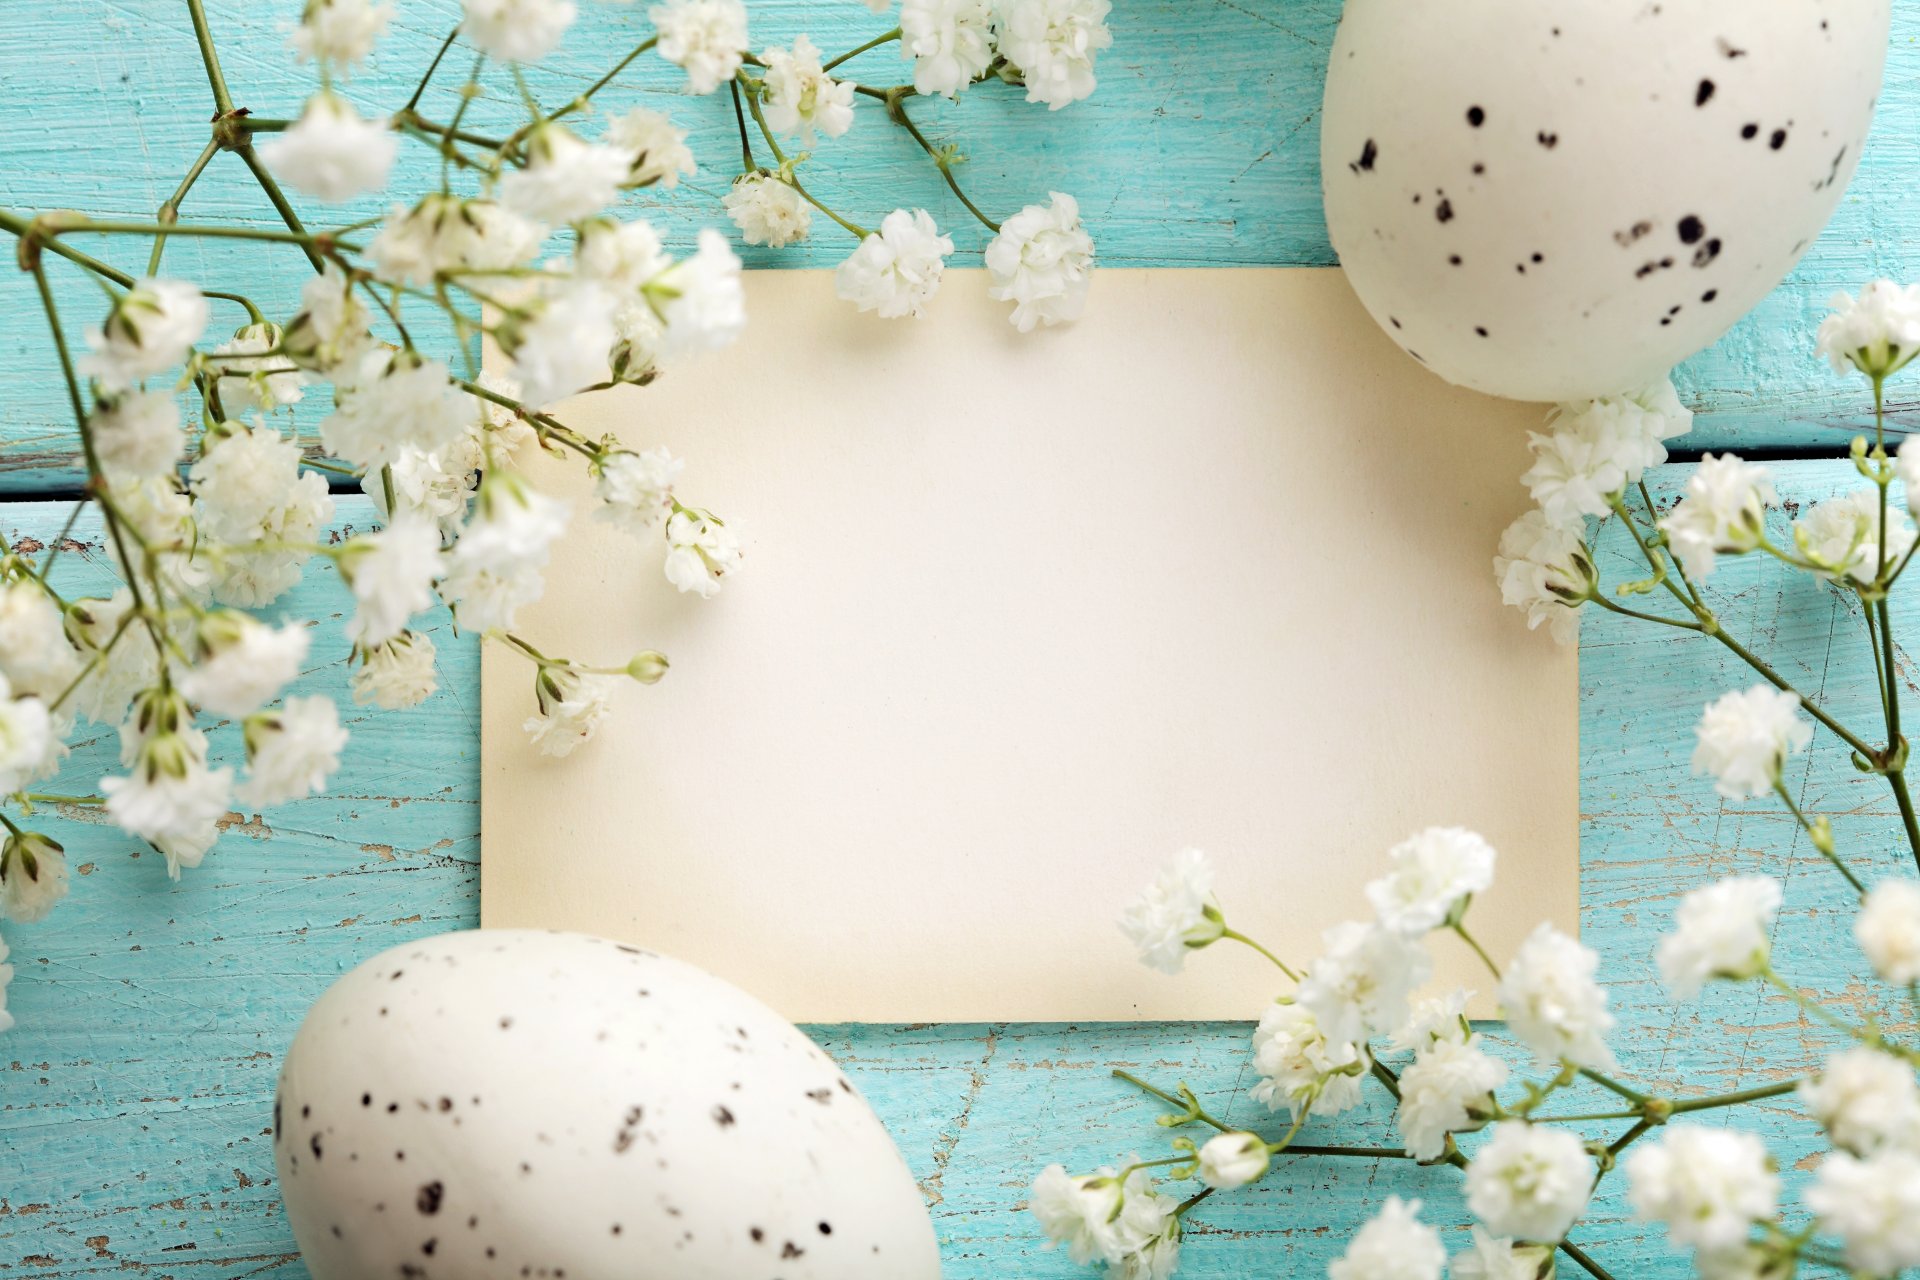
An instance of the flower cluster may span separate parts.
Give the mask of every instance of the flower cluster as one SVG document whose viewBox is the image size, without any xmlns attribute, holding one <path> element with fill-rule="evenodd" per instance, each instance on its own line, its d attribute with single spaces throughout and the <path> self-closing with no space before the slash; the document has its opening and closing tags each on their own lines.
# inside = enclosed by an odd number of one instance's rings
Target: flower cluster
<svg viewBox="0 0 1920 1280">
<path fill-rule="evenodd" d="M 1090 1248 L 1093 1227 L 1058 1210 L 1057 1186 L 1101 1187 L 1106 1198 L 1085 1211 L 1115 1223 L 1129 1212 L 1126 1178 L 1194 1179 L 1202 1189 L 1172 1206 L 1173 1230 L 1208 1196 L 1270 1178 L 1278 1154 L 1374 1161 L 1390 1156 L 1461 1172 L 1471 1242 L 1450 1258 L 1443 1229 L 1419 1202 L 1389 1195 L 1326 1268 L 1332 1280 L 1540 1280 L 1577 1271 L 1605 1280 L 1618 1275 L 1584 1246 L 1579 1225 L 1618 1174 L 1627 1210 L 1660 1230 L 1706 1280 L 1784 1280 L 1813 1267 L 1878 1278 L 1920 1267 L 1920 1046 L 1913 1042 L 1910 1004 L 1920 986 L 1920 879 L 1895 874 L 1868 885 L 1842 852 L 1831 820 L 1804 812 L 1787 768 L 1824 730 L 1849 750 L 1854 768 L 1890 784 L 1909 855 L 1920 868 L 1920 825 L 1907 787 L 1908 743 L 1899 726 L 1904 680 L 1887 601 L 1919 540 L 1908 509 L 1920 509 L 1920 446 L 1885 447 L 1883 382 L 1920 352 L 1920 291 L 1881 282 L 1837 303 L 1817 341 L 1836 369 L 1862 373 L 1874 386 L 1875 439 L 1855 441 L 1852 462 L 1866 484 L 1797 512 L 1787 539 L 1768 523 L 1780 500 L 1767 469 L 1730 454 L 1704 458 L 1669 511 L 1658 511 L 1640 478 L 1688 421 L 1671 388 L 1559 407 L 1525 477 L 1536 505 L 1503 536 L 1495 566 L 1505 600 L 1570 639 L 1578 610 L 1590 604 L 1720 644 L 1760 679 L 1705 706 L 1691 763 L 1730 805 L 1772 797 L 1846 887 L 1859 959 L 1844 1002 L 1825 1003 L 1785 975 L 1775 953 L 1780 914 L 1800 882 L 1760 871 L 1730 875 L 1678 892 L 1670 925 L 1645 963 L 1676 1003 L 1699 1000 L 1711 984 L 1741 984 L 1790 1012 L 1753 1012 L 1757 1027 L 1805 1015 L 1788 1051 L 1802 1049 L 1808 1025 L 1834 1040 L 1799 1065 L 1771 1053 L 1766 1083 L 1712 1094 L 1624 1081 L 1598 955 L 1550 923 L 1539 924 L 1502 964 L 1469 932 L 1468 916 L 1494 885 L 1495 850 L 1470 830 L 1432 827 L 1393 848 L 1365 895 L 1373 917 L 1325 929 L 1318 957 L 1297 966 L 1229 924 L 1206 857 L 1189 849 L 1121 916 L 1121 926 L 1148 966 L 1174 973 L 1194 949 L 1241 942 L 1273 962 L 1287 988 L 1263 1010 L 1252 1038 L 1253 1098 L 1277 1114 L 1271 1132 L 1225 1124 L 1183 1083 L 1175 1093 L 1118 1070 L 1116 1075 L 1176 1108 L 1160 1124 L 1216 1130 L 1203 1142 L 1176 1135 L 1173 1155 L 1074 1180 L 1056 1165 L 1036 1181 L 1032 1206 L 1048 1239 L 1117 1276 L 1160 1276 L 1173 1259 L 1111 1230 Z M 1736 638 L 1702 586 L 1724 556 L 1769 555 L 1835 591 L 1862 619 L 1885 730 L 1857 731 Z M 1427 992 L 1434 934 L 1451 934 L 1486 966 L 1505 1035 L 1468 1021 L 1468 991 Z M 1797 1110 L 1826 1149 L 1785 1173 L 1764 1135 L 1713 1114 L 1770 1100 L 1774 1110 Z M 1617 604 L 1602 589 L 1594 521 L 1627 531 L 1651 575 L 1617 593 L 1670 599 L 1667 613 Z M 1335 1145 L 1305 1129 L 1366 1104 L 1370 1096 L 1391 1105 L 1399 1150 Z M 1173 1203 L 1155 1187 L 1149 1206 Z"/>
<path fill-rule="evenodd" d="M 1095 251 L 1072 198 L 1056 194 L 995 223 L 960 191 L 958 149 L 929 142 L 910 117 L 911 87 L 871 88 L 837 69 L 859 54 L 881 59 L 889 46 L 948 97 L 989 79 L 1057 109 L 1092 92 L 1096 54 L 1109 45 L 1108 0 L 1000 0 L 986 5 L 905 2 L 899 29 L 834 58 L 803 34 L 755 54 L 743 0 L 666 0 L 618 19 L 636 26 L 633 47 L 593 86 L 553 110 L 532 98 L 524 71 L 564 47 L 582 14 L 576 0 L 460 0 L 458 23 L 403 108 L 374 111 L 356 81 L 399 13 L 392 0 L 304 0 L 288 42 L 319 88 L 287 117 L 233 107 L 200 6 L 189 6 L 216 105 L 210 147 L 154 224 L 0 214 L 37 286 L 62 363 L 118 589 L 92 598 L 62 593 L 55 550 L 37 561 L 0 544 L 0 803 L 29 818 L 78 733 L 117 733 L 119 765 L 60 801 L 97 807 L 120 832 L 155 849 L 175 879 L 205 859 L 235 808 L 265 809 L 325 792 L 341 765 L 349 731 L 331 699 L 293 691 L 305 670 L 345 656 L 357 705 L 415 707 L 437 689 L 433 611 L 526 661 L 533 677 L 525 729 L 536 750 L 563 757 L 592 740 L 627 692 L 665 677 L 668 658 L 649 648 L 603 660 L 542 652 L 518 632 L 578 511 L 532 485 L 522 465 L 535 451 L 575 459 L 593 479 L 589 512 L 658 551 L 658 576 L 688 597 L 711 599 L 744 570 L 750 548 L 738 525 L 683 492 L 687 463 L 658 444 L 587 438 L 563 417 L 573 398 L 692 375 L 691 359 L 734 342 L 747 320 L 740 257 L 718 229 L 679 246 L 621 208 L 638 189 L 670 190 L 698 170 L 683 126 L 650 108 L 609 109 L 657 55 L 712 112 L 740 122 L 743 173 L 722 204 L 748 243 L 784 246 L 809 237 L 821 212 L 855 235 L 837 286 L 857 306 L 886 317 L 919 314 L 935 293 L 955 244 L 921 208 L 895 209 L 870 231 L 824 208 L 798 176 L 811 148 L 831 144 L 867 113 L 912 136 L 962 203 L 988 228 L 989 288 L 1022 331 L 1080 315 Z M 256 305 L 240 281 L 179 279 L 162 268 L 170 243 L 264 241 L 314 267 L 289 315 Z M 32 923 L 56 907 L 71 883 L 61 843 L 0 813 L 0 918 Z M 223 153 L 237 153 L 286 227 L 270 231 L 179 216 L 202 169 Z M 323 654 L 311 619 L 293 615 L 288 596 L 316 562 L 345 590 L 343 654 Z M 477 133 L 464 105 L 490 93 L 483 76 L 514 86 L 527 115 L 502 138 Z M 85 271 L 111 300 L 70 336 L 49 274 Z M 136 238 L 143 276 L 67 248 L 57 237 L 79 228 Z M 374 527 L 336 529 L 334 486 L 357 484 L 378 512 Z M 455 66 L 470 67 L 452 119 L 428 119 L 423 92 Z M 385 214 L 324 228 L 325 207 L 375 196 Z M 425 145 L 417 173 L 400 162 L 408 142 Z M 499 368 L 480 369 L 481 346 L 499 354 Z"/>
</svg>

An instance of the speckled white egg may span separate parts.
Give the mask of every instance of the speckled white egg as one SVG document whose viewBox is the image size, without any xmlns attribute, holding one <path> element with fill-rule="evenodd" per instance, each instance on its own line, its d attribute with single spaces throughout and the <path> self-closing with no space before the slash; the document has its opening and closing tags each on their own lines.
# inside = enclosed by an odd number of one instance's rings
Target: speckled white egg
<svg viewBox="0 0 1920 1280">
<path fill-rule="evenodd" d="M 621 944 L 576 934 L 497 930 L 451 933 L 389 950 L 343 976 L 311 1009 L 284 1063 L 275 1110 L 275 1145 L 282 1190 L 295 1235 L 314 1280 L 571 1278 L 583 1280 L 938 1280 L 938 1248 L 920 1191 L 879 1121 L 832 1061 L 796 1028 L 738 989 L 682 963 Z"/>
<path fill-rule="evenodd" d="M 1480 0 L 1470 5 L 1348 0 L 1331 56 L 1322 119 L 1323 188 L 1331 242 L 1359 298 L 1396 343 L 1454 384 L 1527 400 L 1566 400 L 1639 389 L 1713 341 L 1781 281 L 1824 226 L 1859 160 L 1881 82 L 1889 29 L 1889 0 Z"/>
</svg>

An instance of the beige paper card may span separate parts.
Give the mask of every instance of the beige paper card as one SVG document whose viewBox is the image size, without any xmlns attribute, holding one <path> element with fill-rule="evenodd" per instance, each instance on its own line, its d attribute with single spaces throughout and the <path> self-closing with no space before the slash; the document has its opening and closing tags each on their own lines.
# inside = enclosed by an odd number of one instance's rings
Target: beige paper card
<svg viewBox="0 0 1920 1280">
<path fill-rule="evenodd" d="M 1079 325 L 1019 336 L 976 272 L 953 271 L 923 319 L 883 323 L 836 300 L 826 272 L 751 272 L 749 329 L 738 346 L 648 387 L 584 398 L 561 415 L 582 430 L 685 455 L 682 496 L 728 517 L 744 538 L 746 566 L 712 602 L 674 593 L 661 579 L 662 551 L 594 520 L 578 462 L 533 464 L 537 484 L 574 497 L 577 519 L 521 632 L 540 649 L 610 664 L 657 646 L 674 664 L 658 687 L 627 686 L 602 736 L 562 761 L 537 756 L 520 728 L 533 708 L 529 665 L 491 645 L 484 666 L 482 923 L 586 930 L 659 949 L 734 981 L 797 1021 L 1089 1020 L 1253 1017 L 1286 983 L 1251 951 L 1223 943 L 1172 980 L 1139 967 L 1114 918 L 1182 845 L 1211 852 L 1229 921 L 1300 965 L 1315 955 L 1321 928 L 1368 913 L 1362 890 L 1392 843 L 1428 824 L 1478 828 L 1501 852 L 1498 885 L 1473 912 L 1483 942 L 1508 953 L 1541 918 L 1577 927 L 1577 659 L 1500 604 L 1489 563 L 1501 529 L 1524 509 L 1525 432 L 1541 411 L 1445 387 L 1378 334 L 1336 270 L 1108 270 Z M 1455 938 L 1434 940 L 1441 976 L 1487 991 L 1491 983 Z"/>
</svg>

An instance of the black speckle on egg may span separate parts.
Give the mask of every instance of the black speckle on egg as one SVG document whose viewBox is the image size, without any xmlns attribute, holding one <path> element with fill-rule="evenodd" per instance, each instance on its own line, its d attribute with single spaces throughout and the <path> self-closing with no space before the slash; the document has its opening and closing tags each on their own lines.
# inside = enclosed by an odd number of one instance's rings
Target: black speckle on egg
<svg viewBox="0 0 1920 1280">
<path fill-rule="evenodd" d="M 1779 128 L 1772 133 L 1769 140 L 1769 146 L 1771 150 L 1778 151 L 1783 148 L 1788 139 L 1788 131 L 1784 128 Z"/>
<path fill-rule="evenodd" d="M 1399 329 L 1403 328 L 1401 322 L 1395 317 L 1390 316 L 1389 319 L 1394 329 Z"/>
<path fill-rule="evenodd" d="M 1486 117 L 1484 109 L 1477 105 L 1469 107 L 1466 113 L 1466 119 L 1470 126 L 1478 128 L 1484 124 Z"/>
<path fill-rule="evenodd" d="M 1695 99 L 1697 107 L 1702 107 L 1712 98 L 1715 92 L 1715 84 L 1711 79 L 1703 78 L 1698 83 Z"/>
<path fill-rule="evenodd" d="M 832 1234 L 832 1227 L 830 1223 L 826 1221 L 822 1221 L 817 1224 L 817 1228 L 820 1234 L 824 1236 L 828 1236 Z"/>
<path fill-rule="evenodd" d="M 1457 267 L 1462 265 L 1463 260 L 1461 256 L 1457 254 L 1453 254 L 1449 256 L 1449 264 Z"/>
<path fill-rule="evenodd" d="M 361 1103 L 362 1107 L 370 1107 L 372 1103 L 371 1093 L 363 1093 Z"/>
<path fill-rule="evenodd" d="M 805 1251 L 790 1240 L 783 1242 L 780 1258 L 784 1260 L 793 1260 L 802 1257 Z"/>
<path fill-rule="evenodd" d="M 1559 140 L 1557 133 L 1542 130 L 1537 135 L 1537 141 L 1543 148 L 1552 149 L 1556 147 Z"/>
<path fill-rule="evenodd" d="M 755 1243 L 760 1243 L 764 1242 L 765 1234 L 762 1228 L 755 1226 L 749 1229 L 750 1239 Z"/>
<path fill-rule="evenodd" d="M 1682 243 L 1690 245 L 1699 241 L 1704 234 L 1705 228 L 1700 218 L 1695 215 L 1689 214 L 1682 218 L 1677 225 L 1677 233 Z"/>
<path fill-rule="evenodd" d="M 1452 220 L 1454 213 L 1450 200 L 1442 198 L 1435 209 L 1435 215 L 1438 221 L 1443 224 Z"/>
<path fill-rule="evenodd" d="M 1722 243 L 1719 237 L 1709 239 L 1697 248 L 1692 259 L 1692 265 L 1696 268 L 1704 268 L 1713 262 L 1721 252 Z"/>
<path fill-rule="evenodd" d="M 1746 51 L 1735 46 L 1724 37 L 1719 37 L 1716 42 L 1720 51 L 1728 60 L 1737 59 L 1746 55 Z"/>
<path fill-rule="evenodd" d="M 309 1146 L 315 1160 L 320 1161 L 323 1153 L 321 1135 L 317 1131 L 310 1136 Z"/>
<path fill-rule="evenodd" d="M 1369 138 L 1365 140 L 1359 159 L 1349 164 L 1350 169 L 1355 173 L 1368 172 L 1373 171 L 1379 153 L 1375 139 Z"/>
<path fill-rule="evenodd" d="M 1475 326 L 1475 333 L 1482 338 L 1486 338 L 1490 335 L 1487 328 L 1483 326 Z"/>
<path fill-rule="evenodd" d="M 1531 262 L 1537 265 L 1544 262 L 1544 255 L 1538 251 L 1531 254 Z"/>
<path fill-rule="evenodd" d="M 723 1105 L 718 1105 L 713 1109 L 712 1117 L 717 1125 L 722 1128 L 734 1126 L 738 1122 L 730 1109 Z"/>
<path fill-rule="evenodd" d="M 1760 126 L 1756 123 L 1750 123 L 1744 125 L 1740 132 L 1740 136 L 1746 140 L 1751 140 L 1756 137 L 1759 132 Z"/>
<path fill-rule="evenodd" d="M 421 1215 L 430 1216 L 437 1214 L 440 1210 L 444 1196 L 444 1184 L 437 1180 L 421 1185 L 416 1198 L 416 1206 Z"/>
<path fill-rule="evenodd" d="M 1706 290 L 1701 296 L 1699 300 L 1703 303 L 1711 303 L 1717 299 L 1717 290 Z"/>
</svg>

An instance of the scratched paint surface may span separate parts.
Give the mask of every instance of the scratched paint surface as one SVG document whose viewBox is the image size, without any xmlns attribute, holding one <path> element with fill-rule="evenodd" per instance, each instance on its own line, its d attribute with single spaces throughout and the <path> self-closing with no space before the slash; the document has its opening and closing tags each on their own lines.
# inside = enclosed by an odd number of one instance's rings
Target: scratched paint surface
<svg viewBox="0 0 1920 1280">
<path fill-rule="evenodd" d="M 919 101 L 912 110 L 934 140 L 965 139 L 965 183 L 986 209 L 1004 214 L 1056 187 L 1078 195 L 1105 262 L 1117 265 L 1331 265 L 1319 202 L 1317 106 L 1339 0 L 1130 0 L 1114 13 L 1115 46 L 1100 62 L 1101 89 L 1090 100 L 1053 114 L 998 86 L 969 93 L 960 105 Z M 210 98 L 178 0 L 75 0 L 61 5 L 15 6 L 0 51 L 7 115 L 0 128 L 0 206 L 27 211 L 74 207 L 99 215 L 150 219 L 206 140 Z M 1800 446 L 1841 452 L 1859 416 L 1840 385 L 1801 355 L 1829 295 L 1875 275 L 1920 276 L 1920 205 L 1908 198 L 1920 143 L 1920 4 L 1898 0 L 1882 107 L 1859 172 L 1831 225 L 1790 279 L 1719 344 L 1684 365 L 1678 378 L 1701 419 L 1690 446 Z M 8 394 L 0 399 L 0 493 L 32 497 L 75 485 L 74 449 L 29 282 L 0 272 L 0 352 L 9 362 Z M 955 235 L 959 263 L 973 263 L 985 238 L 907 138 L 865 100 L 853 132 L 818 146 L 807 180 L 824 198 L 870 226 L 892 204 L 924 205 Z M 658 219 L 672 247 L 685 247 L 699 226 L 724 223 L 716 202 L 739 162 L 730 106 L 723 95 L 697 100 L 679 93 L 679 72 L 649 55 L 597 100 L 613 114 L 639 103 L 669 111 L 688 129 L 703 171 L 676 191 L 633 193 L 624 210 Z M 294 115 L 312 83 L 283 45 L 298 4 L 208 0 L 237 102 L 263 117 Z M 290 315 L 307 266 L 296 248 L 175 241 L 166 269 L 201 281 L 242 279 L 270 315 Z M 555 104 L 583 88 L 646 32 L 643 4 L 590 3 L 559 53 L 529 75 L 534 89 Z M 409 0 L 370 69 L 347 89 L 366 111 L 401 105 L 458 11 L 455 0 Z M 761 48 L 809 30 L 825 49 L 852 47 L 881 29 L 861 5 L 822 0 L 752 0 L 754 40 Z M 186 201 L 184 218 L 277 224 L 234 157 L 220 156 Z M 851 243 L 822 219 L 814 241 L 786 251 L 749 251 L 753 265 L 829 266 Z M 515 124 L 513 92 L 495 79 L 467 119 L 479 131 Z M 429 119 L 450 119 L 464 67 L 454 57 L 420 103 Z M 95 319 L 100 295 L 64 263 L 55 278 L 76 321 Z M 905 66 L 889 49 L 847 64 L 867 84 L 897 84 Z M 145 267 L 145 246 L 84 235 L 78 242 L 133 271 Z M 415 191 L 435 160 L 411 144 L 402 163 Z M 381 211 L 376 200 L 309 217 L 338 224 Z M 1895 402 L 1895 418 L 1920 422 L 1920 403 Z M 224 306 L 216 324 L 241 322 Z"/>
<path fill-rule="evenodd" d="M 160 865 L 76 810 L 48 819 L 79 869 L 72 897 L 48 923 L 7 929 L 19 974 L 9 998 L 23 1025 L 0 1039 L 0 1275 L 299 1276 L 265 1141 L 275 1064 L 307 1004 L 344 968 L 402 939 L 472 924 L 477 914 L 477 655 L 437 618 L 443 692 L 409 716 L 351 714 L 356 743 L 332 795 L 277 810 L 270 824 L 241 813 L 206 866 L 169 886 Z M 989 208 L 1005 210 L 1054 185 L 1081 195 L 1107 262 L 1140 265 L 1328 264 L 1317 200 L 1317 99 L 1335 0 L 1132 0 L 1115 15 L 1117 41 L 1095 100 L 1044 118 L 1004 94 L 923 107 L 934 135 L 963 120 L 973 152 L 969 184 Z M 1742 989 L 1676 1011 L 1659 997 L 1648 953 L 1677 893 L 1717 873 L 1767 868 L 1790 882 L 1777 943 L 1783 970 L 1863 1013 L 1874 999 L 1836 925 L 1835 878 L 1772 807 L 1725 805 L 1687 771 L 1688 735 L 1700 701 L 1749 681 L 1707 641 L 1596 618 L 1583 639 L 1583 894 L 1585 931 L 1614 987 L 1624 1071 L 1677 1089 L 1711 1090 L 1766 1081 L 1807 1064 L 1825 1041 L 1790 1007 Z M 1021 1206 L 1033 1170 L 1054 1159 L 1080 1168 L 1157 1146 L 1152 1109 L 1107 1075 L 1116 1064 L 1194 1084 L 1218 1111 L 1252 1124 L 1244 1025 L 818 1027 L 896 1135 L 933 1205 L 952 1278 L 1079 1275 L 1059 1254 L 1042 1252 Z M 205 88 L 173 0 L 78 0 L 10 15 L 0 63 L 9 116 L 0 129 L 0 204 L 146 217 L 204 140 Z M 1920 11 L 1902 0 L 1879 122 L 1856 182 L 1829 232 L 1759 312 L 1680 375 L 1703 419 L 1689 445 L 1839 446 L 1860 402 L 1805 354 L 1825 294 L 1874 274 L 1912 275 L 1918 207 L 1905 197 L 1913 166 Z M 1187 1276 L 1314 1275 L 1372 1203 L 1391 1190 L 1425 1197 L 1443 1220 L 1461 1217 L 1452 1175 L 1389 1164 L 1299 1158 L 1260 1188 L 1195 1211 Z M 1732 565 L 1715 587 L 1731 625 L 1852 722 L 1872 723 L 1861 623 L 1823 591 L 1757 562 Z M 26 498 L 72 484 L 71 452 L 43 334 L 20 279 L 0 275 L 0 490 Z M 290 114 L 304 88 L 279 46 L 291 6 L 211 2 L 240 100 L 261 115 Z M 1794 778 L 1804 805 L 1833 814 L 1843 848 L 1877 874 L 1898 870 L 1885 794 L 1824 743 Z M 397 102 L 449 23 L 452 0 L 413 0 L 375 69 L 352 90 L 363 105 Z M 176 242 L 168 269 L 197 278 L 247 272 L 270 310 L 289 310 L 305 268 L 296 256 Z M 587 4 L 580 33 L 535 83 L 558 101 L 631 39 L 639 8 Z M 874 119 L 822 154 L 822 194 L 867 192 L 880 166 L 914 162 L 906 140 Z M 776 43 L 807 25 L 827 47 L 852 43 L 871 30 L 860 5 L 754 0 L 756 40 Z M 681 99 L 657 65 L 611 103 L 665 106 L 683 120 L 703 161 L 723 166 L 733 144 L 721 103 Z M 303 690 L 347 700 L 338 586 L 320 569 L 291 606 L 322 618 Z M 1585 1236 L 1620 1275 L 1680 1275 L 1684 1265 L 1629 1221 L 1609 1194 Z M 678 193 L 632 200 L 682 244 L 709 222 L 727 171 L 711 168 Z M 1753 1112 L 1797 1183 L 1817 1144 L 1790 1101 Z M 261 206 L 227 166 L 202 181 L 186 216 L 258 219 Z M 981 242 L 927 169 L 896 182 L 899 203 L 926 203 L 972 255 Z M 1804 504 L 1852 481 L 1844 464 L 1782 464 L 1781 492 Z M 9 537 L 52 538 L 66 508 L 23 502 L 0 519 Z M 105 582 L 90 522 L 62 566 L 72 590 Z M 109 766 L 105 735 L 77 749 L 65 781 L 80 789 Z M 1327 1130 L 1355 1141 L 1391 1141 L 1377 1109 Z M 767 263 L 825 265 L 845 249 L 827 238 Z M 67 272 L 60 293 L 77 325 L 98 297 Z M 899 78 L 883 54 L 857 64 L 871 84 Z M 444 119 L 452 98 L 444 84 L 422 106 Z M 1656 482 L 1669 498 L 1686 472 L 1670 467 Z M 367 519 L 365 504 L 343 500 L 342 519 Z"/>
<path fill-rule="evenodd" d="M 260 817 L 239 812 L 205 866 L 170 886 L 158 860 L 74 809 L 48 821 L 79 867 L 72 898 L 45 923 L 7 929 L 19 973 L 9 997 L 22 1025 L 0 1039 L 0 1275 L 303 1276 L 279 1207 L 267 1132 L 276 1064 L 306 1006 L 343 969 L 398 941 L 476 922 L 478 831 L 474 647 L 434 620 L 443 690 L 411 715 L 351 715 L 355 744 L 331 793 Z M 1583 923 L 1614 990 L 1623 1072 L 1681 1093 L 1767 1082 L 1812 1062 L 1825 1038 L 1790 1006 L 1739 988 L 1676 1011 L 1657 992 L 1649 952 L 1679 893 L 1719 873 L 1765 869 L 1789 883 L 1775 953 L 1784 972 L 1860 1014 L 1874 1003 L 1844 932 L 1838 879 L 1772 806 L 1723 804 L 1687 767 L 1691 724 L 1705 698 L 1752 681 L 1703 638 L 1600 616 L 1585 631 L 1582 659 Z M 1108 1074 L 1115 1065 L 1195 1086 L 1221 1114 L 1250 1125 L 1267 1119 L 1249 1099 L 1245 1024 L 816 1027 L 891 1128 L 933 1205 L 949 1277 L 968 1280 L 1076 1275 L 1064 1256 L 1042 1251 L 1022 1205 L 1031 1174 L 1052 1159 L 1083 1168 L 1159 1145 L 1153 1109 Z M 1387 1163 L 1299 1157 L 1255 1191 L 1205 1204 L 1194 1213 L 1187 1276 L 1313 1275 L 1380 1195 L 1422 1195 L 1442 1220 L 1461 1218 L 1453 1174 Z M 1861 621 L 1828 592 L 1755 559 L 1727 564 L 1712 592 L 1730 627 L 1851 724 L 1870 726 L 1876 713 Z M 1901 870 L 1889 841 L 1898 821 L 1882 790 L 1825 741 L 1791 772 L 1802 805 L 1833 815 L 1842 851 L 1872 877 Z M 288 606 L 321 619 L 302 688 L 347 701 L 339 583 L 320 568 Z M 1611 1193 L 1583 1235 L 1629 1275 L 1684 1275 L 1684 1266 L 1627 1219 Z M 1815 1134 L 1790 1101 L 1772 1101 L 1749 1117 L 1776 1142 L 1791 1183 L 1802 1179 Z M 1845 463 L 1783 463 L 1779 488 L 1798 507 L 1856 482 Z M 83 520 L 60 571 L 71 591 L 105 583 L 95 522 Z M 49 503 L 11 507 L 4 528 L 14 541 L 52 537 L 67 508 Z M 112 766 L 109 733 L 79 746 L 62 782 L 78 790 Z M 1377 1108 L 1324 1130 L 1365 1146 L 1393 1140 Z M 1113 911 L 1132 886 L 1094 886 L 1087 909 Z M 1616 537 L 1606 558 L 1613 581 L 1639 575 Z M 1688 469 L 1670 466 L 1656 477 L 1656 494 L 1669 501 Z M 1912 595 L 1896 603 L 1902 627 L 1920 626 Z M 1194 963 L 1250 964 L 1249 955 L 1213 953 Z M 342 501 L 343 520 L 367 519 L 363 500 Z"/>
</svg>

